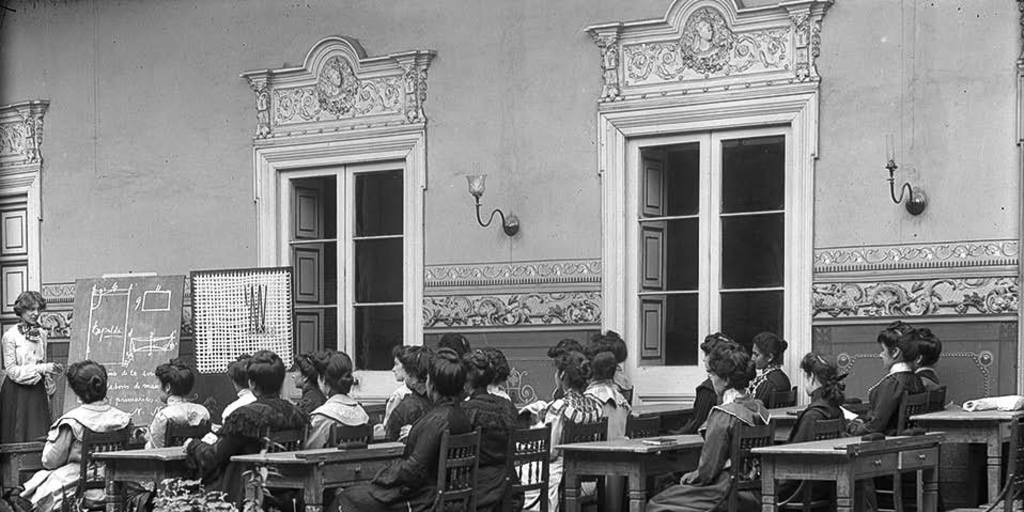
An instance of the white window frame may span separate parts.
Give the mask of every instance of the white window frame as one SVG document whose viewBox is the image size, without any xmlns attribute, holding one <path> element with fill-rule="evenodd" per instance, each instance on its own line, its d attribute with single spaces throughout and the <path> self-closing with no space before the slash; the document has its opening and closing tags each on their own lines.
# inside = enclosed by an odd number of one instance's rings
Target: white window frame
<svg viewBox="0 0 1024 512">
<path fill-rule="evenodd" d="M 421 345 L 423 336 L 422 313 L 423 281 L 423 212 L 426 175 L 425 130 L 421 127 L 395 127 L 370 133 L 337 134 L 329 138 L 287 144 L 258 146 L 254 152 L 255 181 L 254 185 L 257 216 L 257 246 L 259 266 L 285 266 L 290 264 L 289 187 L 285 186 L 288 179 L 329 174 L 344 166 L 359 171 L 403 168 L 403 200 L 404 204 L 403 243 L 403 339 L 404 345 Z M 358 384 L 352 389 L 355 397 L 374 400 L 385 399 L 395 384 L 390 371 L 356 370 Z M 344 321 L 344 339 L 339 340 L 339 346 L 351 354 L 354 324 L 349 320 L 343 320 L 339 311 L 339 321 Z M 350 307 L 350 290 L 341 289 L 350 277 L 339 275 L 339 307 Z M 339 246 L 339 260 L 349 250 Z M 343 235 L 339 224 L 339 245 Z M 342 267 L 351 276 L 351 267 Z M 344 186 L 343 179 L 339 179 L 339 189 Z"/>
<path fill-rule="evenodd" d="M 639 366 L 639 321 L 636 277 L 639 253 L 637 247 L 635 196 L 639 191 L 635 179 L 640 159 L 639 148 L 645 145 L 659 145 L 686 140 L 687 134 L 734 131 L 726 136 L 732 139 L 738 131 L 772 127 L 788 128 L 786 191 L 786 267 L 783 323 L 786 337 L 790 344 L 785 363 L 787 374 L 797 375 L 799 360 L 792 354 L 803 354 L 811 349 L 811 305 L 813 246 L 813 176 L 817 147 L 818 90 L 798 87 L 793 89 L 781 88 L 763 92 L 759 96 L 709 95 L 684 101 L 651 99 L 604 104 L 598 115 L 599 163 L 602 177 L 603 255 L 604 275 L 602 290 L 604 301 L 603 328 L 616 330 L 632 341 L 626 367 L 635 382 L 639 398 L 646 401 L 691 401 L 695 386 L 706 374 L 702 366 Z M 701 327 L 712 328 L 709 309 Z"/>
</svg>

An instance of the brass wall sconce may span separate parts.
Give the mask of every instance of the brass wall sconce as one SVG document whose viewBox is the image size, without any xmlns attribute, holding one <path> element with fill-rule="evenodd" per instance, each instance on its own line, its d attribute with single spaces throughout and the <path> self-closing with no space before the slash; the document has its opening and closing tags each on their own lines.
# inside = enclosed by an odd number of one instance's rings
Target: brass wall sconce
<svg viewBox="0 0 1024 512">
<path fill-rule="evenodd" d="M 916 216 L 922 213 L 925 209 L 927 205 L 927 196 L 921 188 L 912 186 L 909 182 L 904 182 L 901 187 L 901 192 L 898 198 L 895 193 L 895 181 L 894 174 L 898 167 L 895 161 L 893 146 L 892 135 L 886 136 L 886 144 L 887 162 L 885 166 L 889 174 L 888 180 L 890 187 L 890 194 L 892 199 L 895 204 L 900 204 L 906 196 L 905 208 L 911 214 Z"/>
<path fill-rule="evenodd" d="M 507 217 L 499 208 L 492 211 L 486 224 L 482 219 L 480 213 L 481 204 L 480 199 L 485 190 L 486 173 L 480 175 L 466 175 L 468 184 L 469 192 L 475 199 L 476 214 L 478 222 L 482 227 L 488 227 L 494 219 L 495 213 L 501 217 L 502 227 L 506 235 L 510 237 L 516 235 L 519 229 L 519 221 L 517 217 L 510 213 Z"/>
</svg>

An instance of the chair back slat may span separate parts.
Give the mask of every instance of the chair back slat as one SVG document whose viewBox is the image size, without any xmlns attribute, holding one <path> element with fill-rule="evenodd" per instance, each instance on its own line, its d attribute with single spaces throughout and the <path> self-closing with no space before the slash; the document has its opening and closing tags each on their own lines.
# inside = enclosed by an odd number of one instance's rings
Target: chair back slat
<svg viewBox="0 0 1024 512">
<path fill-rule="evenodd" d="M 105 481 L 102 469 L 102 464 L 93 459 L 93 454 L 107 452 L 126 450 L 130 440 L 133 426 L 129 424 L 127 427 L 109 432 L 96 432 L 86 428 L 83 434 L 81 455 L 80 476 L 74 497 L 75 501 L 81 500 L 87 490 L 105 488 Z M 108 496 L 107 499 L 117 499 L 117 497 Z"/>
<path fill-rule="evenodd" d="M 506 459 L 511 467 L 506 493 L 503 502 L 503 511 L 508 512 L 512 510 L 512 498 L 518 494 L 528 491 L 536 490 L 541 512 L 547 512 L 550 505 L 547 491 L 549 478 L 550 448 L 551 427 L 547 427 L 540 429 L 522 429 L 514 430 L 511 435 Z M 524 509 L 535 509 L 536 503 L 524 505 Z"/>
<path fill-rule="evenodd" d="M 375 404 L 373 405 L 364 405 L 363 408 L 369 417 L 369 425 L 383 424 L 386 411 L 386 404 Z"/>
<path fill-rule="evenodd" d="M 180 424 L 168 422 L 164 438 L 164 447 L 182 446 L 188 438 L 199 439 L 203 437 L 211 431 L 211 424 L 209 420 L 204 420 L 197 425 Z"/>
<path fill-rule="evenodd" d="M 943 385 L 935 389 L 928 391 L 928 412 L 940 411 L 944 409 L 946 404 L 946 399 L 947 387 Z"/>
<path fill-rule="evenodd" d="M 797 387 L 793 387 L 788 390 L 774 391 L 769 394 L 765 406 L 768 408 L 774 408 L 791 407 L 797 404 Z"/>
<path fill-rule="evenodd" d="M 452 511 L 476 510 L 476 492 L 480 430 L 475 430 L 466 434 L 453 435 L 448 431 L 444 432 L 439 453 L 437 497 L 434 506 L 434 510 L 443 512 Z"/>
<path fill-rule="evenodd" d="M 373 427 L 369 423 L 361 425 L 355 426 L 346 425 L 338 423 L 334 423 L 331 427 L 329 435 L 328 446 L 332 447 L 353 448 L 365 447 L 372 441 L 373 433 Z"/>
<path fill-rule="evenodd" d="M 904 393 L 901 399 L 898 411 L 897 434 L 901 433 L 910 428 L 914 428 L 916 424 L 910 420 L 911 416 L 922 414 L 928 411 L 929 401 L 929 392 L 922 392 L 914 394 Z"/>
<path fill-rule="evenodd" d="M 760 463 L 759 457 L 751 453 L 752 448 L 771 446 L 774 442 L 775 423 L 770 421 L 767 425 L 753 426 L 740 422 L 736 427 L 730 451 L 730 487 L 728 499 L 729 510 L 738 510 L 739 502 L 739 491 L 759 490 L 761 486 Z"/>
<path fill-rule="evenodd" d="M 268 441 L 267 452 L 271 453 L 280 452 L 301 450 L 304 444 L 306 436 L 306 432 L 304 428 L 286 430 L 270 431 L 267 437 Z"/>
<path fill-rule="evenodd" d="M 819 440 L 836 439 L 845 435 L 845 420 L 842 418 L 827 420 L 817 420 L 813 426 L 814 439 Z"/>
<path fill-rule="evenodd" d="M 598 422 L 585 424 L 579 423 L 566 422 L 564 426 L 561 444 L 567 444 L 587 442 L 603 441 L 607 440 L 607 418 L 601 418 Z"/>
<path fill-rule="evenodd" d="M 629 416 L 627 420 L 626 431 L 626 438 L 635 439 L 650 437 L 655 437 L 661 434 L 661 416 L 653 415 L 648 417 L 641 417 Z"/>
</svg>

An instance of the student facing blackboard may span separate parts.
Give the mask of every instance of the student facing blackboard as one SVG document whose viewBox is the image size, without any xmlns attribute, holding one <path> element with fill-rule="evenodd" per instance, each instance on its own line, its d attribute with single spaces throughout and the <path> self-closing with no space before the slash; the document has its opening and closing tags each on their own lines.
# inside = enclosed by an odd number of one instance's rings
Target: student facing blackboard
<svg viewBox="0 0 1024 512">
<path fill-rule="evenodd" d="M 46 301 L 38 291 L 25 291 L 18 296 L 13 308 L 19 319 L 19 323 L 7 330 L 0 341 L 2 348 L 2 362 L 6 377 L 0 386 L 0 440 L 6 444 L 34 440 L 46 434 L 50 421 L 49 397 L 53 395 L 56 389 L 53 377 L 62 370 L 60 365 L 46 361 L 46 336 L 38 321 L 40 313 L 46 309 Z"/>
</svg>

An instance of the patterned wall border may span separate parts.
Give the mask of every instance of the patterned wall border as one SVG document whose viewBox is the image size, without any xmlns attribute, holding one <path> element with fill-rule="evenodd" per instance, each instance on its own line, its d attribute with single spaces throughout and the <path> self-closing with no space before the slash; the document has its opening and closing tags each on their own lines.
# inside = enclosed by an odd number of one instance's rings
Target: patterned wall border
<svg viewBox="0 0 1024 512">
<path fill-rule="evenodd" d="M 944 316 L 1017 315 L 1019 302 L 1019 286 L 1018 277 L 954 278 L 943 278 L 939 279 L 868 282 L 814 283 L 813 288 L 813 320 L 825 319 L 922 316 Z"/>
<path fill-rule="evenodd" d="M 601 282 L 602 265 L 600 259 L 580 259 L 572 260 L 530 261 L 507 263 L 475 264 L 447 264 L 426 266 L 424 273 L 424 284 L 426 288 L 465 287 L 494 287 L 519 285 L 597 283 Z"/>
<path fill-rule="evenodd" d="M 848 272 L 871 272 L 918 269 L 962 268 L 969 267 L 1014 266 L 1019 264 L 1019 245 L 1016 239 L 987 240 L 853 247 L 822 248 L 814 250 L 814 270 L 816 274 Z"/>
<path fill-rule="evenodd" d="M 576 292 L 443 296 L 425 297 L 423 308 L 424 329 L 462 328 L 467 327 L 506 327 L 599 325 L 601 321 L 602 299 L 599 291 Z"/>
</svg>

